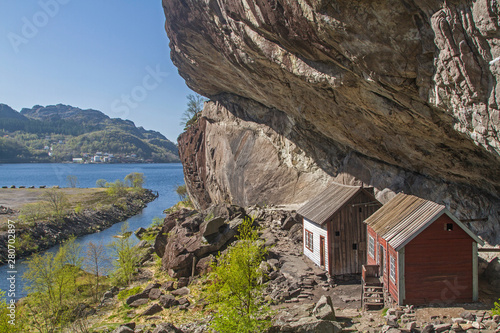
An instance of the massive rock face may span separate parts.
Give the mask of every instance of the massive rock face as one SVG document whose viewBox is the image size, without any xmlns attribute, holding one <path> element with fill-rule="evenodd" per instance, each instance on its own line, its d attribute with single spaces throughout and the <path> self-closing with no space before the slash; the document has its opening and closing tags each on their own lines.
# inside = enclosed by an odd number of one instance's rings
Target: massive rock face
<svg viewBox="0 0 500 333">
<path fill-rule="evenodd" d="M 500 89 L 500 45 L 499 2 L 486 0 L 468 1 L 335 1 L 313 0 L 233 1 L 164 0 L 166 27 L 171 43 L 171 57 L 189 86 L 212 100 L 206 106 L 199 124 L 180 137 L 179 145 L 190 193 L 200 208 L 214 202 L 227 201 L 245 205 L 253 203 L 301 203 L 332 180 L 347 183 L 362 182 L 375 186 L 378 197 L 383 201 L 394 192 L 403 190 L 445 204 L 461 219 L 488 218 L 488 222 L 472 223 L 471 228 L 494 243 L 500 241 L 499 223 L 500 161 L 499 115 Z"/>
</svg>

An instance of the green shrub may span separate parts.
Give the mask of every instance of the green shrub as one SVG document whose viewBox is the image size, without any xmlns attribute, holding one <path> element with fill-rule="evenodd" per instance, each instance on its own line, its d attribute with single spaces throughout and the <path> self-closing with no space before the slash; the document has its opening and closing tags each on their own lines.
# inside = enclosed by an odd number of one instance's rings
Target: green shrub
<svg viewBox="0 0 500 333">
<path fill-rule="evenodd" d="M 75 208 L 74 210 L 76 214 L 78 214 L 82 212 L 84 208 L 83 207 L 81 203 L 78 203 Z"/>
<path fill-rule="evenodd" d="M 267 252 L 259 240 L 258 232 L 252 227 L 253 219 L 246 218 L 239 228 L 239 241 L 230 246 L 224 254 L 218 254 L 217 263 L 212 263 L 212 271 L 209 278 L 212 282 L 208 288 L 208 298 L 216 313 L 210 324 L 211 329 L 219 333 L 242 332 L 248 333 L 253 332 L 262 332 L 271 326 L 270 316 L 272 312 L 268 304 L 264 301 L 263 286 L 260 282 L 263 274 L 259 267 Z"/>
<path fill-rule="evenodd" d="M 494 303 L 494 308 L 491 309 L 492 316 L 493 315 L 500 315 L 500 298 L 499 301 Z"/>
<path fill-rule="evenodd" d="M 140 292 L 143 289 L 139 286 L 137 286 L 133 288 L 120 291 L 117 296 L 118 300 L 123 300 L 127 298 Z"/>
</svg>

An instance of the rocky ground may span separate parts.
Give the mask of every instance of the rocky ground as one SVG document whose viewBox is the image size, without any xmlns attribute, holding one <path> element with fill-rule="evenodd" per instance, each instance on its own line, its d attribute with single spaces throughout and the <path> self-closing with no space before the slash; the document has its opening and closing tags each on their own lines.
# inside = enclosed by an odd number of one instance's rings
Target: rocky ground
<svg viewBox="0 0 500 333">
<path fill-rule="evenodd" d="M 138 292 L 121 301 L 117 300 L 118 289 L 109 290 L 104 296 L 102 306 L 110 311 L 120 306 L 125 308 L 122 315 L 128 322 L 117 327 L 102 326 L 100 331 L 120 333 L 206 332 L 210 314 L 202 295 L 203 286 L 206 281 L 202 274 L 207 270 L 206 260 L 215 254 L 207 250 L 218 251 L 231 242 L 234 226 L 245 216 L 253 216 L 261 228 L 261 238 L 270 249 L 267 260 L 260 265 L 267 274 L 265 294 L 275 313 L 272 327 L 269 332 L 404 332 L 499 332 L 500 317 L 491 315 L 489 311 L 500 293 L 495 289 L 482 290 L 479 303 L 455 305 L 451 307 L 411 307 L 395 308 L 373 311 L 361 311 L 360 306 L 361 286 L 359 281 L 334 279 L 302 255 L 302 229 L 300 220 L 296 214 L 274 208 L 263 209 L 256 206 L 246 208 L 226 206 L 202 213 L 193 211 L 181 210 L 167 217 L 154 246 L 150 248 L 135 282 L 142 286 Z M 184 264 L 168 255 L 168 248 L 174 248 L 187 259 Z M 166 250 L 161 253 L 163 261 L 154 263 L 152 252 L 162 247 Z M 197 262 L 194 271 L 196 276 L 191 276 L 193 259 Z M 164 271 L 178 277 L 172 280 Z M 206 234 L 205 241 L 201 242 L 200 234 Z M 144 241 L 137 246 L 149 246 Z M 179 245 L 179 237 L 184 237 Z M 170 243 L 176 241 L 177 247 Z"/>
</svg>

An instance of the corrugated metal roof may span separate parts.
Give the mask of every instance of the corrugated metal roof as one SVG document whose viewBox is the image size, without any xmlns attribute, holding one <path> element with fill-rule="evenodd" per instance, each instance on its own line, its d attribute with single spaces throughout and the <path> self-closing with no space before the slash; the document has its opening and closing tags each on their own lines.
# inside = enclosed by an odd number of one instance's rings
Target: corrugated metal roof
<svg viewBox="0 0 500 333">
<path fill-rule="evenodd" d="M 318 224 L 322 224 L 324 223 L 356 194 L 362 190 L 362 186 L 352 186 L 337 184 L 331 184 L 329 187 L 312 199 L 298 210 L 297 213 L 309 220 Z"/>
<path fill-rule="evenodd" d="M 446 214 L 465 231 L 478 242 L 483 242 L 467 228 L 464 224 L 459 221 L 447 210 L 445 206 L 415 196 L 399 193 L 392 199 L 365 221 L 376 233 L 387 241 L 392 247 L 398 251 L 440 216 Z"/>
</svg>

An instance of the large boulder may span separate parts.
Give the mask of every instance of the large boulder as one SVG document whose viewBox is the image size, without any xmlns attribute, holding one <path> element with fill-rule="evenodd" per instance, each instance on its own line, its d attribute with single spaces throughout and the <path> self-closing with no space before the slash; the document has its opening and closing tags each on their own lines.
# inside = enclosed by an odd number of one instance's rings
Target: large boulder
<svg viewBox="0 0 500 333">
<path fill-rule="evenodd" d="M 500 288 L 500 262 L 498 257 L 496 257 L 488 263 L 488 265 L 483 273 L 487 280 L 489 284 L 497 288 Z"/>
<path fill-rule="evenodd" d="M 322 295 L 320 299 L 313 310 L 313 315 L 318 319 L 334 321 L 336 319 L 332 301 L 330 296 L 328 296 Z"/>
<path fill-rule="evenodd" d="M 332 321 L 326 320 L 322 320 L 312 317 L 306 317 L 298 320 L 298 321 L 290 323 L 289 325 L 291 332 L 302 333 L 337 333 L 342 332 L 341 326 L 337 323 Z"/>
<path fill-rule="evenodd" d="M 203 222 L 200 226 L 200 232 L 203 236 L 207 236 L 219 233 L 219 229 L 225 224 L 225 219 L 222 217 L 217 217 L 210 220 Z"/>
<path fill-rule="evenodd" d="M 197 213 L 198 212 L 194 210 L 183 209 L 167 215 L 164 220 L 161 230 L 155 239 L 154 249 L 157 254 L 160 258 L 164 256 L 165 250 L 168 240 L 168 236 L 171 231 L 179 224 L 185 221 L 189 217 Z"/>
<path fill-rule="evenodd" d="M 245 216 L 243 210 L 236 207 L 230 206 L 226 208 L 228 217 L 235 216 L 232 220 L 226 221 L 221 217 L 213 218 L 207 221 L 203 221 L 207 213 L 197 213 L 186 218 L 183 222 L 179 222 L 169 231 L 167 236 L 158 234 L 156 243 L 160 245 L 165 244 L 164 250 L 158 252 L 163 253 L 162 260 L 162 267 L 167 271 L 170 276 L 177 278 L 191 276 L 194 267 L 195 273 L 208 268 L 200 266 L 197 271 L 196 264 L 205 258 L 218 251 L 230 242 L 238 232 L 238 227 L 242 223 Z M 172 219 L 169 215 L 166 219 L 170 220 Z"/>
</svg>

